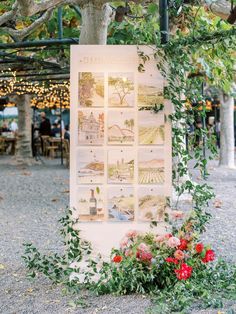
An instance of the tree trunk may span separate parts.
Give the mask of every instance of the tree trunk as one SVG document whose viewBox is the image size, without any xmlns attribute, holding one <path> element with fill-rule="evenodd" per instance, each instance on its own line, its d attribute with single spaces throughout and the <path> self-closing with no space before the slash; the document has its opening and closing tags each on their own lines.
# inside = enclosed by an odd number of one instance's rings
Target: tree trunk
<svg viewBox="0 0 236 314">
<path fill-rule="evenodd" d="M 81 8 L 82 20 L 82 26 L 80 36 L 80 44 L 92 44 L 90 45 L 96 44 L 105 45 L 107 41 L 107 31 L 110 20 L 112 15 L 112 11 L 111 7 L 107 4 L 100 6 L 96 5 L 92 3 L 85 4 L 85 6 Z"/>
<path fill-rule="evenodd" d="M 14 97 L 15 102 L 17 103 L 18 111 L 18 132 L 16 150 L 16 158 L 17 162 L 28 164 L 31 163 L 32 159 L 31 138 L 31 110 L 30 103 L 31 97 L 28 95 L 19 95 Z"/>
<path fill-rule="evenodd" d="M 220 158 L 219 165 L 222 166 L 230 168 L 234 168 L 235 167 L 234 158 L 234 99 L 232 96 L 222 95 L 221 98 L 220 117 L 221 121 L 220 140 Z"/>
</svg>

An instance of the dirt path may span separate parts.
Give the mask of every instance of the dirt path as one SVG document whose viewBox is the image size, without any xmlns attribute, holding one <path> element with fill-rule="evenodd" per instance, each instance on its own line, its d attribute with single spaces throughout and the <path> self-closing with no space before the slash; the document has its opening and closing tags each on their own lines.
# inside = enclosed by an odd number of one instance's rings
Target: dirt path
<svg viewBox="0 0 236 314">
<path fill-rule="evenodd" d="M 63 296 L 60 287 L 51 286 L 50 282 L 41 277 L 33 281 L 26 279 L 25 269 L 21 257 L 23 250 L 22 244 L 26 241 L 32 241 L 42 252 L 56 251 L 60 252 L 61 247 L 58 231 L 59 227 L 57 220 L 63 215 L 68 202 L 69 193 L 68 192 L 69 174 L 68 170 L 53 163 L 46 165 L 27 168 L 8 166 L 6 159 L 0 159 L 0 237 L 1 241 L 0 254 L 0 313 L 7 314 L 31 314 L 35 313 L 62 314 L 66 313 L 91 314 L 95 313 L 110 314 L 116 313 L 143 314 L 151 304 L 147 297 L 139 296 L 132 296 L 118 297 L 108 296 L 98 297 L 92 296 L 86 297 L 87 308 L 74 307 L 71 296 Z M 222 203 L 221 208 L 210 207 L 209 211 L 213 214 L 213 218 L 206 233 L 203 237 L 208 242 L 216 249 L 218 255 L 224 256 L 229 260 L 236 261 L 236 230 L 235 226 L 236 216 L 236 171 L 222 170 L 216 167 L 217 163 L 213 161 L 210 165 L 211 178 L 207 181 L 215 187 L 216 196 Z M 202 313 L 218 313 L 217 309 L 197 312 L 193 314 Z M 229 304 L 230 309 L 235 305 Z"/>
</svg>

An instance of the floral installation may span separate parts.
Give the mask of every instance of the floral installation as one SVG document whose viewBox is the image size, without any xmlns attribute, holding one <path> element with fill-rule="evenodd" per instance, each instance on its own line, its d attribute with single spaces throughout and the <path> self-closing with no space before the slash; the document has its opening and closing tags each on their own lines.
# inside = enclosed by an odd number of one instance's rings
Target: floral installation
<svg viewBox="0 0 236 314">
<path fill-rule="evenodd" d="M 76 292 L 85 288 L 97 294 L 103 294 L 110 293 L 118 295 L 133 293 L 151 294 L 157 302 L 157 308 L 153 313 L 170 313 L 172 309 L 182 310 L 190 306 L 198 295 L 208 308 L 213 303 L 215 307 L 221 304 L 218 296 L 219 290 L 225 297 L 230 298 L 235 296 L 236 278 L 236 266 L 232 266 L 221 260 L 212 263 L 215 259 L 215 252 L 207 245 L 199 241 L 200 230 L 203 224 L 199 223 L 198 216 L 193 212 L 179 229 L 172 227 L 171 232 L 156 235 L 154 232 L 144 233 L 133 230 L 127 232 L 121 241 L 119 249 L 112 250 L 110 259 L 105 259 L 101 256 L 92 254 L 92 249 L 89 243 L 81 238 L 79 232 L 73 228 L 77 221 L 72 220 L 70 215 L 60 220 L 63 226 L 61 232 L 65 238 L 65 254 L 61 256 L 56 253 L 51 255 L 43 255 L 31 244 L 25 244 L 25 253 L 24 258 L 30 277 L 35 278 L 40 272 L 57 284 L 64 284 L 66 291 Z M 216 298 L 212 297 L 216 293 Z"/>
<path fill-rule="evenodd" d="M 197 242 L 194 236 L 191 232 L 187 232 L 187 239 L 183 237 L 184 235 L 182 231 L 178 232 L 182 237 L 168 233 L 156 235 L 152 233 L 142 233 L 132 229 L 131 231 L 127 232 L 125 236 L 121 241 L 119 250 L 116 250 L 115 254 L 112 258 L 112 263 L 117 264 L 125 263 L 128 261 L 138 262 L 144 264 L 149 268 L 158 268 L 163 270 L 165 268 L 179 280 L 186 280 L 190 278 L 194 272 L 201 268 L 202 265 L 215 260 L 215 252 L 209 247 L 200 242 Z"/>
</svg>

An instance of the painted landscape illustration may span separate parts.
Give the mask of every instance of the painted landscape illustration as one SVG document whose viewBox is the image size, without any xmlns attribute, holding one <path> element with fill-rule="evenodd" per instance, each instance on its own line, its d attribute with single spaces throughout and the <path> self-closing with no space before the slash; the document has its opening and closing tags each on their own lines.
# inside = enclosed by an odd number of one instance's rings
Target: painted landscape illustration
<svg viewBox="0 0 236 314">
<path fill-rule="evenodd" d="M 84 186 L 78 188 L 77 197 L 77 204 L 78 216 L 79 220 L 84 221 L 103 221 L 104 219 L 104 200 L 103 191 L 101 187 L 97 186 L 88 186 L 84 187 Z"/>
<path fill-rule="evenodd" d="M 104 75 L 103 73 L 81 72 L 79 74 L 79 107 L 103 107 L 104 105 Z"/>
<path fill-rule="evenodd" d="M 140 149 L 138 155 L 138 180 L 139 184 L 163 184 L 165 179 L 164 166 L 164 153 L 163 151 L 152 149 L 154 150 L 150 150 Z"/>
<path fill-rule="evenodd" d="M 83 144 L 88 145 L 102 145 L 104 142 L 104 115 L 103 111 L 98 111 L 92 110 L 94 111 L 79 111 L 78 114 L 78 144 L 83 145 Z"/>
<path fill-rule="evenodd" d="M 152 74 L 152 72 L 146 71 L 138 74 L 138 106 L 141 107 L 148 107 L 156 105 L 159 105 L 164 103 L 163 89 L 163 79 L 160 77 L 156 76 L 156 74 Z"/>
<path fill-rule="evenodd" d="M 103 183 L 104 181 L 104 154 L 103 149 L 97 148 L 99 149 L 80 149 L 77 153 L 77 180 L 78 184 L 97 183 Z"/>
<path fill-rule="evenodd" d="M 133 183 L 134 175 L 134 158 L 132 152 L 132 150 L 114 150 L 116 149 L 108 151 L 108 183 Z"/>
<path fill-rule="evenodd" d="M 108 105 L 111 107 L 133 107 L 134 105 L 135 100 L 134 85 L 134 74 L 132 73 L 110 73 L 108 77 Z"/>
<path fill-rule="evenodd" d="M 164 121 L 164 114 L 162 113 L 155 113 L 149 110 L 142 110 L 144 111 L 139 111 L 138 116 L 139 144 L 144 145 L 163 145 L 164 143 L 165 138 Z"/>
<path fill-rule="evenodd" d="M 151 189 L 147 188 L 143 187 L 145 188 L 139 188 L 138 193 L 139 208 L 138 213 L 138 219 L 142 221 L 163 221 L 166 207 L 166 197 L 161 195 L 158 195 L 158 193 L 157 189 Z"/>
<path fill-rule="evenodd" d="M 125 112 L 123 111 L 119 112 L 115 111 L 111 111 L 109 112 L 108 113 L 108 144 L 132 144 L 134 141 L 134 113 L 132 112 Z"/>
<path fill-rule="evenodd" d="M 108 217 L 109 221 L 133 221 L 134 219 L 134 192 L 132 187 L 127 187 L 123 188 L 119 187 L 110 187 L 108 191 L 108 209 L 109 215 Z"/>
</svg>

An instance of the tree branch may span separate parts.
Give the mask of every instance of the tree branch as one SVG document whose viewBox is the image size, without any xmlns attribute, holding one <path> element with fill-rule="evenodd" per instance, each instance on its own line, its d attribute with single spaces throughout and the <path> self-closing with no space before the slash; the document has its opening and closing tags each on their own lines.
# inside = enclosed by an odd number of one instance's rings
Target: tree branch
<svg viewBox="0 0 236 314">
<path fill-rule="evenodd" d="M 209 6 L 208 6 L 211 12 L 216 15 L 220 17 L 225 20 L 227 20 L 231 12 L 231 6 L 229 1 L 223 0 L 218 0 L 214 2 L 211 2 L 213 3 Z"/>
<path fill-rule="evenodd" d="M 50 9 L 54 9 L 59 6 L 70 4 L 81 5 L 85 4 L 89 2 L 88 0 L 43 0 L 40 2 L 35 2 L 35 0 L 17 0 L 19 4 L 19 11 L 21 15 L 26 16 L 31 16 L 43 11 L 49 10 Z M 101 0 L 101 2 L 108 2 L 108 0 Z"/>
<path fill-rule="evenodd" d="M 7 12 L 0 16 L 0 26 L 7 22 L 8 21 L 13 18 L 16 13 L 18 9 L 18 4 L 16 1 L 12 7 L 12 10 L 8 12 Z"/>
<path fill-rule="evenodd" d="M 33 0 L 17 0 L 19 4 L 19 11 L 20 15 L 25 16 L 32 16 L 43 11 L 46 11 L 57 7 L 58 6 L 63 4 L 64 5 L 66 1 L 64 0 L 52 0 L 42 1 L 38 3 L 37 3 Z"/>
<path fill-rule="evenodd" d="M 40 2 L 35 2 L 35 0 L 17 0 L 19 5 L 19 13 L 23 16 L 31 16 L 43 11 L 45 11 L 49 9 L 55 8 L 62 5 L 72 4 L 77 5 L 81 7 L 90 4 L 94 5 L 96 7 L 101 8 L 104 4 L 109 3 L 109 0 L 43 0 Z M 140 0 L 133 0 L 133 2 L 143 2 Z M 149 0 L 149 2 L 154 2 L 157 0 Z"/>
<path fill-rule="evenodd" d="M 15 30 L 8 27 L 4 27 L 3 30 L 5 31 L 11 36 L 15 39 L 19 41 L 23 40 L 23 39 L 31 34 L 36 29 L 43 25 L 44 23 L 50 19 L 53 11 L 52 9 L 47 11 L 42 15 L 42 16 L 35 21 L 29 26 L 21 30 Z"/>
</svg>

